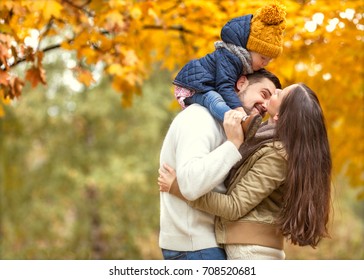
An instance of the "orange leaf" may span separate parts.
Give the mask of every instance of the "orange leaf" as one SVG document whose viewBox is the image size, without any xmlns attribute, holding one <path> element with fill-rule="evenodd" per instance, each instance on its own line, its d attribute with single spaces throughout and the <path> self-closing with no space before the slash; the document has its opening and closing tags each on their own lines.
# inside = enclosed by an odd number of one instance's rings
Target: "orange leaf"
<svg viewBox="0 0 364 280">
<path fill-rule="evenodd" d="M 28 80 L 31 84 L 33 88 L 37 86 L 39 82 L 40 82 L 45 85 L 46 85 L 45 72 L 46 71 L 42 68 L 39 68 L 33 67 L 26 71 L 26 80 Z"/>
<path fill-rule="evenodd" d="M 24 81 L 17 77 L 13 77 L 10 82 L 11 90 L 11 97 L 19 97 L 21 94 L 22 89 L 24 85 Z"/>
<path fill-rule="evenodd" d="M 10 85 L 9 84 L 9 74 L 7 72 L 1 71 L 0 72 L 0 84 L 2 84 L 6 86 Z"/>
<path fill-rule="evenodd" d="M 88 87 L 96 80 L 94 80 L 91 72 L 87 70 L 83 69 L 80 69 L 77 78 L 79 82 L 80 82 L 86 86 Z"/>
</svg>

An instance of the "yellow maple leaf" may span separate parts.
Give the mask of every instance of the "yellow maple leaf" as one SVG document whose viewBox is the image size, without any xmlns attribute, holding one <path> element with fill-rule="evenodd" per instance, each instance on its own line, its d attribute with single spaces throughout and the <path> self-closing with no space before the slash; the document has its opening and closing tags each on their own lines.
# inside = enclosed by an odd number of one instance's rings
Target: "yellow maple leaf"
<svg viewBox="0 0 364 280">
<path fill-rule="evenodd" d="M 140 19 L 142 15 L 142 10 L 141 12 L 140 8 L 136 7 L 133 7 L 130 12 L 132 18 L 136 20 L 139 20 Z"/>
<path fill-rule="evenodd" d="M 78 71 L 77 80 L 83 84 L 88 87 L 93 83 L 96 81 L 93 78 L 92 73 L 88 70 L 83 69 L 79 69 Z"/>
<path fill-rule="evenodd" d="M 48 1 L 34 1 L 39 3 L 39 8 L 42 8 L 39 10 L 43 12 L 43 16 L 45 20 L 48 20 L 53 16 L 57 18 L 60 18 L 62 15 L 63 6 L 57 1 L 52 1 L 54 0 Z M 43 6 L 43 7 L 40 6 L 44 5 Z"/>
<path fill-rule="evenodd" d="M 139 60 L 134 50 L 123 50 L 124 57 L 123 62 L 123 64 L 127 66 L 131 66 L 137 64 Z"/>
<path fill-rule="evenodd" d="M 114 64 L 116 63 L 112 64 L 108 67 L 106 71 L 110 74 L 113 75 L 120 75 L 123 71 L 123 69 L 121 65 L 119 64 Z"/>
</svg>

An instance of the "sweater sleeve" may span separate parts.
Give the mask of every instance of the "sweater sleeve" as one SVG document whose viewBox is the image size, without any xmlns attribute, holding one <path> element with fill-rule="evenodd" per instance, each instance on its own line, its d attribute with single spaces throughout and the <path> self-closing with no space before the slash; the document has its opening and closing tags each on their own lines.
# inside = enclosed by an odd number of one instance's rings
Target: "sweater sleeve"
<svg viewBox="0 0 364 280">
<path fill-rule="evenodd" d="M 259 204 L 284 182 L 286 175 L 286 160 L 272 149 L 270 151 L 265 153 L 257 160 L 246 174 L 240 179 L 235 186 L 232 186 L 233 190 L 229 195 L 211 192 L 194 201 L 188 203 L 193 207 L 203 211 L 232 221 L 243 217 Z"/>
<path fill-rule="evenodd" d="M 238 96 L 235 91 L 235 87 L 236 83 L 242 72 L 242 64 L 238 58 L 227 50 L 225 49 L 220 49 L 217 56 L 216 67 L 216 90 L 222 97 L 228 106 L 233 109 L 243 106 Z"/>
<path fill-rule="evenodd" d="M 175 136 L 176 164 L 176 168 L 177 176 L 181 192 L 187 200 L 194 200 L 215 188 L 219 185 L 223 186 L 223 182 L 232 166 L 241 159 L 241 155 L 232 142 L 226 141 L 226 137 L 222 127 L 210 114 L 206 109 L 198 105 L 191 105 L 189 109 L 191 114 L 185 114 L 185 117 L 180 119 L 178 125 L 178 129 Z"/>
</svg>

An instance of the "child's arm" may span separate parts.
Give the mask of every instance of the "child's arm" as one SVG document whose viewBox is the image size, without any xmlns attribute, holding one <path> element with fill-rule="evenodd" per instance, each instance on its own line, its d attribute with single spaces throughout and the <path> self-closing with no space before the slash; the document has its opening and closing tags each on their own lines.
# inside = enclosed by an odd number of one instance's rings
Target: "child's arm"
<svg viewBox="0 0 364 280">
<path fill-rule="evenodd" d="M 242 103 L 235 91 L 236 83 L 240 77 L 242 73 L 242 69 L 243 65 L 239 58 L 222 47 L 221 49 L 216 50 L 217 54 L 216 57 L 217 57 L 215 66 L 216 68 L 216 75 L 215 80 L 216 90 L 222 97 L 228 106 L 232 109 L 242 108 Z"/>
<path fill-rule="evenodd" d="M 162 192 L 168 192 L 173 195 L 185 201 L 187 201 L 183 196 L 181 192 L 180 191 L 177 179 L 175 170 L 166 164 L 163 165 L 164 171 L 163 169 L 159 169 L 158 185 L 159 185 L 161 193 Z"/>
</svg>

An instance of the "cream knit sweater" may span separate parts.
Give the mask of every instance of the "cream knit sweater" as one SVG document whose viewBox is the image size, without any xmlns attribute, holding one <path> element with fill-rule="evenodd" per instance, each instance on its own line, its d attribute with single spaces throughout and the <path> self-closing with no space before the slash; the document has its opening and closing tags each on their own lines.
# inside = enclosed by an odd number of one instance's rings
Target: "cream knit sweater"
<svg viewBox="0 0 364 280">
<path fill-rule="evenodd" d="M 223 182 L 231 168 L 241 159 L 241 155 L 232 142 L 226 140 L 225 132 L 221 124 L 213 118 L 207 109 L 197 104 L 189 106 L 174 118 L 165 138 L 160 155 L 160 166 L 166 163 L 176 170 L 178 181 L 182 194 L 189 200 L 194 200 L 212 190 L 226 192 Z M 216 242 L 214 230 L 214 216 L 192 208 L 185 202 L 167 193 L 160 193 L 160 231 L 159 244 L 161 248 L 180 251 L 193 251 L 219 246 Z"/>
</svg>

